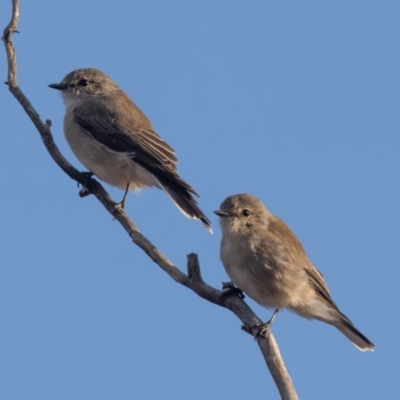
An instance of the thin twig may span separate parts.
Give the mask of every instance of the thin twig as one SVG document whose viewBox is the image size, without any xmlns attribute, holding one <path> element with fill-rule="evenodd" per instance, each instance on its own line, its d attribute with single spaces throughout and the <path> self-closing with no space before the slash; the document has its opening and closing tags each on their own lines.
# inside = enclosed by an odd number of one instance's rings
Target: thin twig
<svg viewBox="0 0 400 400">
<path fill-rule="evenodd" d="M 17 81 L 17 64 L 15 50 L 12 39 L 12 34 L 16 32 L 19 18 L 19 0 L 12 0 L 12 13 L 10 22 L 4 30 L 2 39 L 4 43 L 7 56 L 8 67 L 7 82 L 10 91 L 21 105 L 39 132 L 46 148 L 53 159 L 62 170 L 71 178 L 85 186 L 85 191 L 94 195 L 122 226 L 135 244 L 139 247 L 161 268 L 174 280 L 192 290 L 200 296 L 208 301 L 232 311 L 243 323 L 251 326 L 262 322 L 239 296 L 222 296 L 223 292 L 208 285 L 202 280 L 198 256 L 192 253 L 188 255 L 188 275 L 181 271 L 141 233 L 125 212 L 111 197 L 99 182 L 74 168 L 63 156 L 54 142 L 50 127 L 52 121 L 43 122 L 29 101 L 19 88 Z M 280 354 L 277 344 L 271 332 L 265 337 L 257 338 L 257 342 L 280 393 L 282 400 L 296 400 L 297 396 Z"/>
</svg>

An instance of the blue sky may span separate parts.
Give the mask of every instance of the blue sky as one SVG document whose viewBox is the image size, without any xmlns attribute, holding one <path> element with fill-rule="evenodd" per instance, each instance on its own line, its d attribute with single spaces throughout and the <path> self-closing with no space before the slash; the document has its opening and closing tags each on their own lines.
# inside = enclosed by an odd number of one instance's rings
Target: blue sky
<svg viewBox="0 0 400 400">
<path fill-rule="evenodd" d="M 201 195 L 200 206 L 213 222 L 215 234 L 211 236 L 198 222 L 184 218 L 164 193 L 153 188 L 128 196 L 127 211 L 144 234 L 184 271 L 188 252 L 198 252 L 205 281 L 218 288 L 227 278 L 219 258 L 220 229 L 214 211 L 229 194 L 248 192 L 260 198 L 272 212 L 283 218 L 298 236 L 314 264 L 322 271 L 337 305 L 378 348 L 374 353 L 361 353 L 334 328 L 320 322 L 305 320 L 286 311 L 278 315 L 272 329 L 300 398 L 307 399 L 398 398 L 400 324 L 397 317 L 400 300 L 399 188 L 400 4 L 393 1 L 241 1 L 78 1 L 58 2 L 22 2 L 19 35 L 14 36 L 18 59 L 19 84 L 43 119 L 52 119 L 54 137 L 65 157 L 81 170 L 62 134 L 63 103 L 59 94 L 47 87 L 75 68 L 96 67 L 111 75 L 149 117 L 158 133 L 177 151 L 179 172 Z M 94 197 L 79 198 L 77 186 L 50 159 L 37 132 L 4 85 L 0 93 L 2 142 L 0 148 L 2 203 L 0 210 L 0 398 L 5 399 L 208 399 L 278 398 L 277 391 L 254 340 L 240 330 L 240 321 L 230 312 L 208 303 L 174 282 L 138 249 Z M 10 2 L 0 3 L 1 29 L 9 22 Z M 259 316 L 267 321 L 271 312 L 246 299 Z M 0 73 L 6 81 L 6 55 L 1 51 Z M 120 200 L 123 192 L 105 185 L 114 198 Z"/>
</svg>

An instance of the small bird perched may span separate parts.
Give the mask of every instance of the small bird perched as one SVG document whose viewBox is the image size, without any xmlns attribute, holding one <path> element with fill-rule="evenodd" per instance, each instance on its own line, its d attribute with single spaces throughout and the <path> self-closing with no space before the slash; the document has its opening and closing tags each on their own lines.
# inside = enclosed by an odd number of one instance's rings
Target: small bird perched
<svg viewBox="0 0 400 400">
<path fill-rule="evenodd" d="M 220 210 L 214 211 L 221 219 L 222 238 L 220 252 L 222 262 L 227 273 L 232 281 L 251 298 L 264 307 L 277 309 L 286 308 L 306 318 L 320 320 L 336 327 L 358 348 L 363 351 L 372 350 L 376 347 L 362 334 L 355 328 L 353 324 L 339 309 L 333 301 L 321 273 L 312 264 L 308 258 L 300 242 L 287 225 L 279 218 L 270 213 L 260 200 L 248 194 L 238 194 L 227 197 L 221 205 Z"/>
<path fill-rule="evenodd" d="M 151 123 L 143 113 L 111 78 L 97 69 L 86 68 L 73 71 L 64 77 L 61 83 L 48 85 L 50 87 L 61 91 L 66 108 L 64 120 L 64 134 L 74 154 L 89 171 L 107 183 L 125 190 L 125 194 L 121 203 L 123 207 L 127 191 L 153 186 L 166 191 L 174 203 L 185 216 L 200 220 L 211 233 L 211 223 L 198 206 L 196 201 L 192 195 L 199 196 L 194 189 L 179 176 L 175 165 L 177 161 L 174 150 L 155 133 Z"/>
</svg>

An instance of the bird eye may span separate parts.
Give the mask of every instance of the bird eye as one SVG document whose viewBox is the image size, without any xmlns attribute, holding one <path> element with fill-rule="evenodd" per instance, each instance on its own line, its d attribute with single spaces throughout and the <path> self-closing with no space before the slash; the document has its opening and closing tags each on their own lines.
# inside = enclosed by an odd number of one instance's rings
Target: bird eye
<svg viewBox="0 0 400 400">
<path fill-rule="evenodd" d="M 88 85 L 89 81 L 86 79 L 81 79 L 78 84 L 81 86 L 85 86 L 84 87 Z"/>
<path fill-rule="evenodd" d="M 242 214 L 246 217 L 250 215 L 250 211 L 247 209 L 243 209 L 242 212 Z"/>
</svg>

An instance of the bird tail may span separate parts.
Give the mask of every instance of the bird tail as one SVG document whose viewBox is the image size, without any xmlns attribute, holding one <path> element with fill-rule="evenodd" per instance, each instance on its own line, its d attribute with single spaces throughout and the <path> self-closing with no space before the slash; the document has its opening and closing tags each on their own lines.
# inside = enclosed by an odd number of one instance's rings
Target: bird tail
<svg viewBox="0 0 400 400">
<path fill-rule="evenodd" d="M 167 182 L 163 182 L 159 179 L 156 179 L 162 188 L 169 196 L 178 208 L 186 217 L 195 219 L 200 220 L 209 232 L 213 233 L 210 221 L 201 210 L 198 205 L 197 202 L 190 192 L 191 187 L 185 182 L 182 182 L 188 187 L 181 187 L 177 185 L 172 185 Z M 195 193 L 193 189 L 193 193 Z"/>
<path fill-rule="evenodd" d="M 345 316 L 341 313 L 339 322 L 333 324 L 336 328 L 342 332 L 357 348 L 362 351 L 372 351 L 375 349 L 375 345 L 365 336 L 355 328 L 351 321 Z"/>
</svg>

